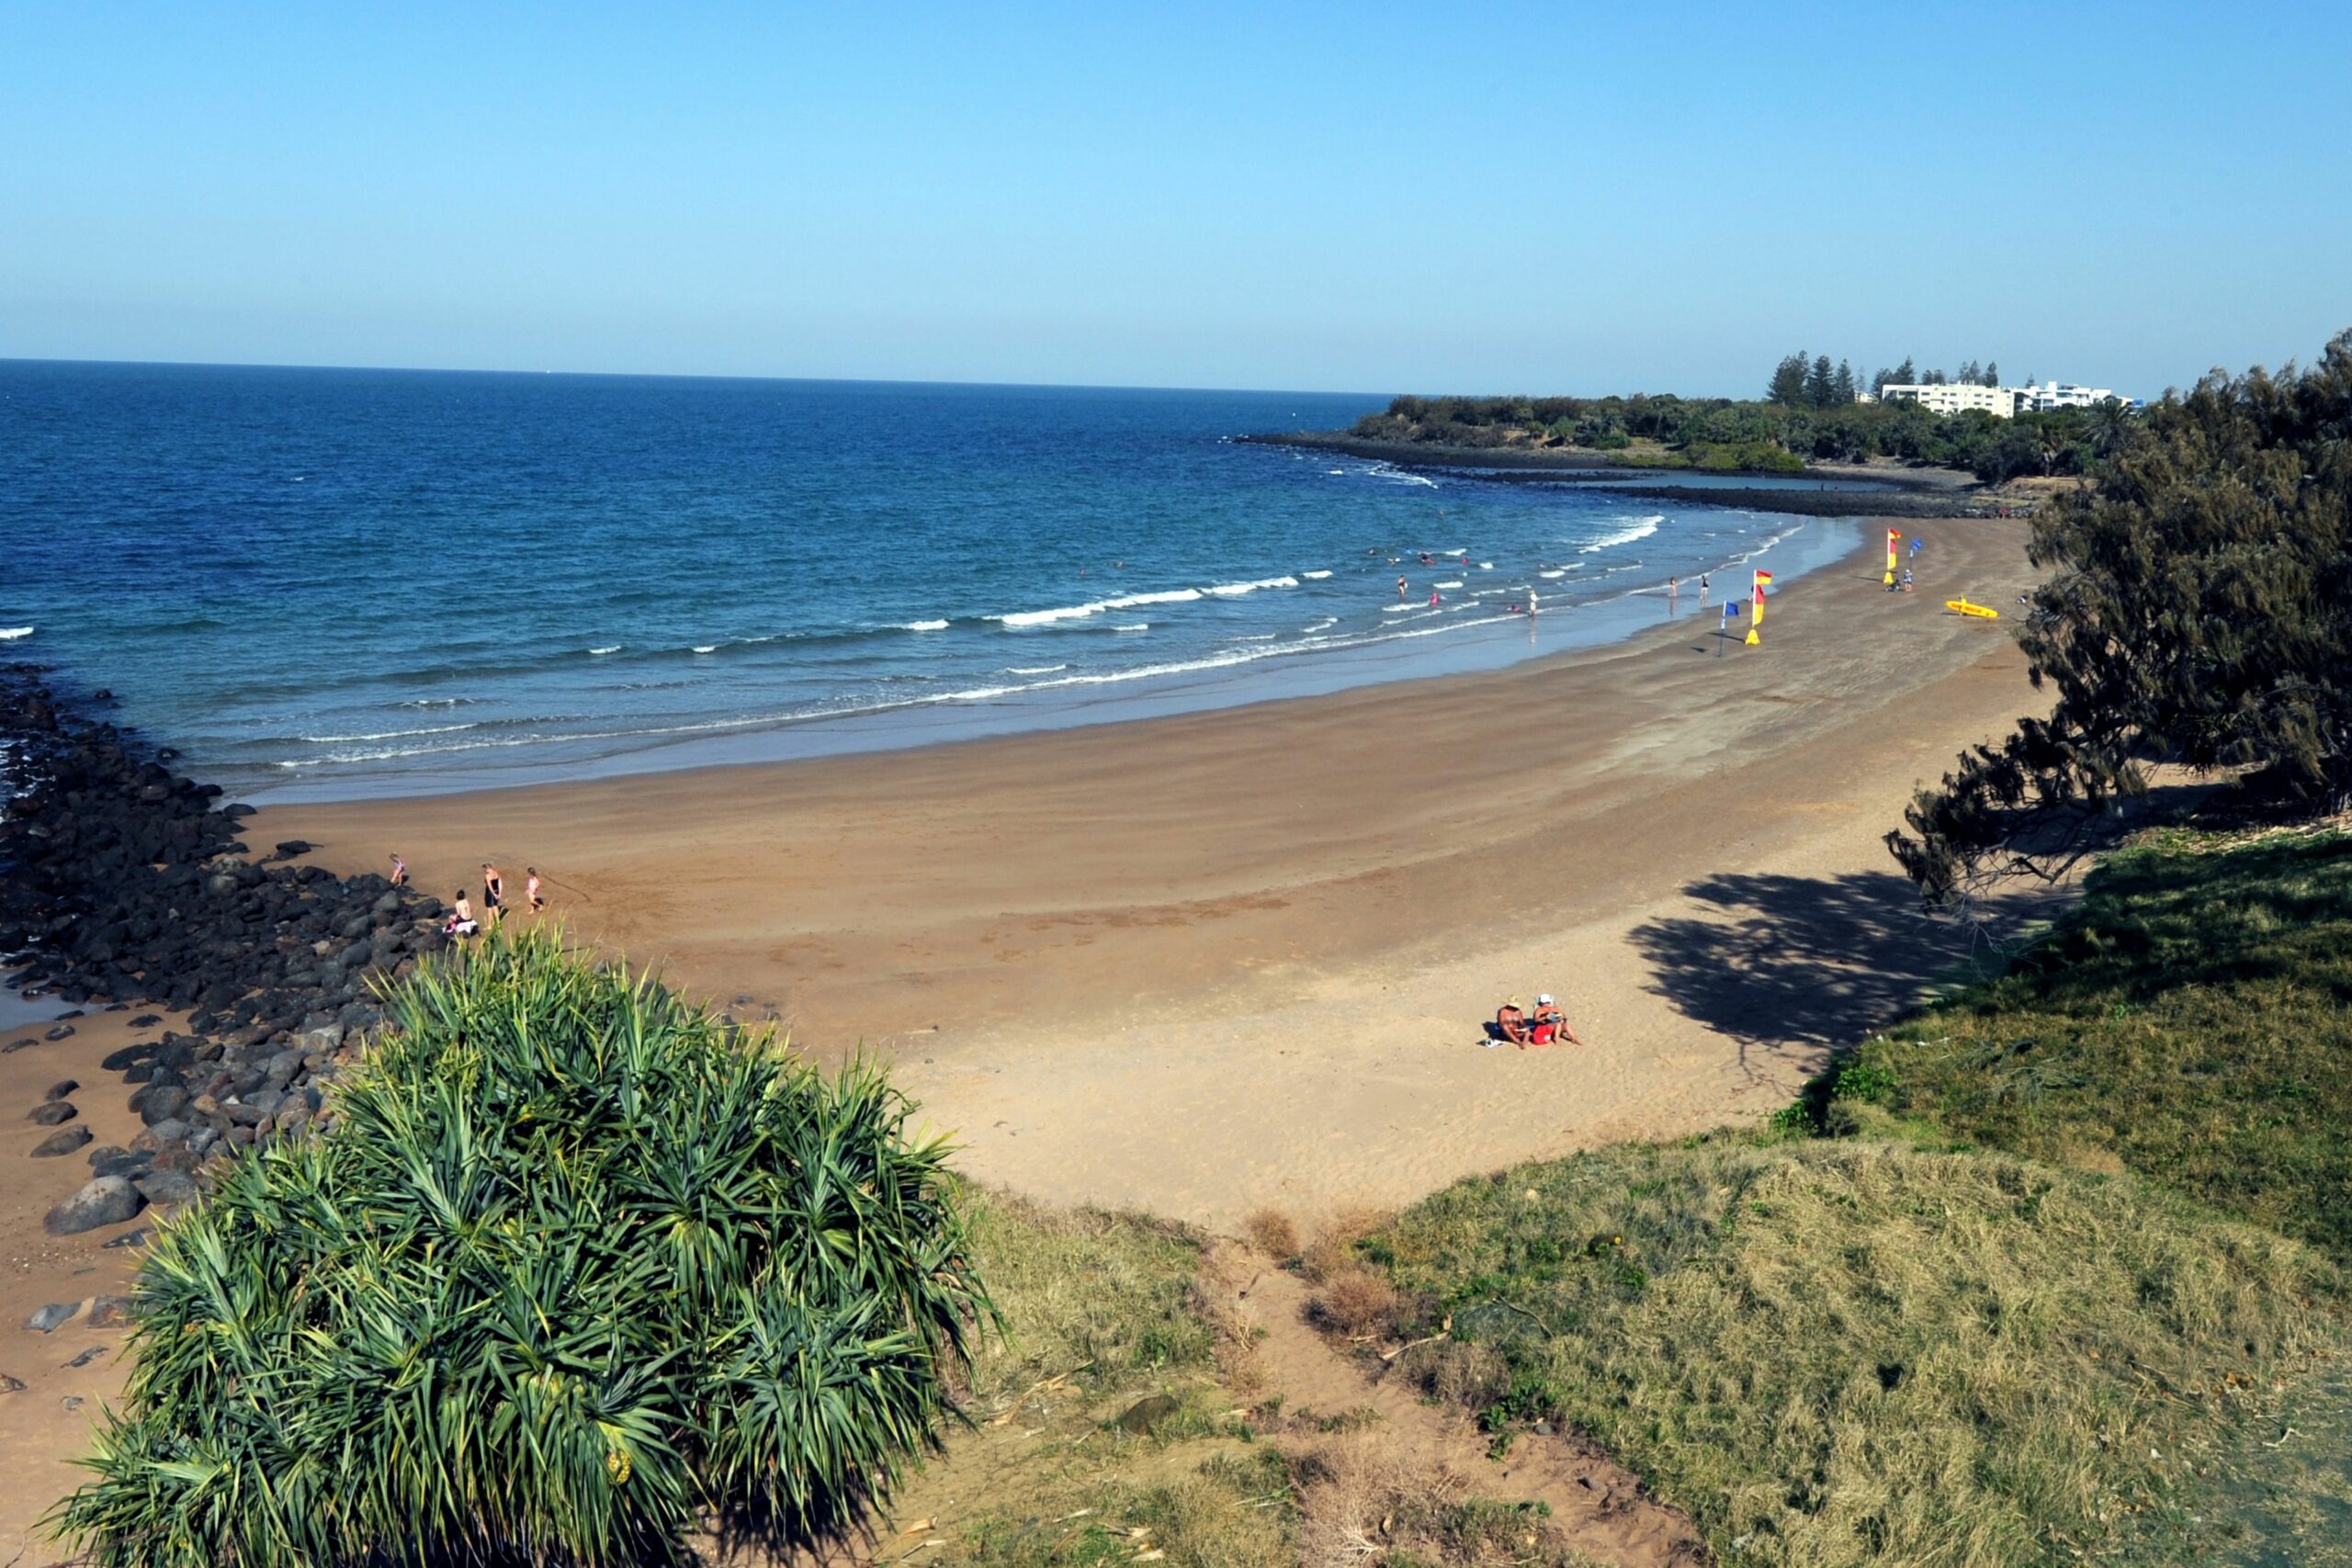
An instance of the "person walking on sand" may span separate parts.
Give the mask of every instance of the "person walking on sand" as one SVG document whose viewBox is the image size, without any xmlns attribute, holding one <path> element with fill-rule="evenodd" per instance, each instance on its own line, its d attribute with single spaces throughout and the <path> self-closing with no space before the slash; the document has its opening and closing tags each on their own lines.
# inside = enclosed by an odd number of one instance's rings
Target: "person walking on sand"
<svg viewBox="0 0 2352 1568">
<path fill-rule="evenodd" d="M 484 897 L 483 919 L 494 926 L 503 915 L 503 880 L 493 863 L 484 862 L 481 868 Z"/>
<path fill-rule="evenodd" d="M 542 911 L 545 906 L 545 901 L 541 893 L 541 880 L 535 868 L 526 866 L 526 902 L 529 912 L 536 915 Z"/>
<path fill-rule="evenodd" d="M 408 877 L 408 869 L 402 857 L 396 852 L 390 856 L 392 868 L 390 885 L 396 888 L 405 886 Z"/>
</svg>

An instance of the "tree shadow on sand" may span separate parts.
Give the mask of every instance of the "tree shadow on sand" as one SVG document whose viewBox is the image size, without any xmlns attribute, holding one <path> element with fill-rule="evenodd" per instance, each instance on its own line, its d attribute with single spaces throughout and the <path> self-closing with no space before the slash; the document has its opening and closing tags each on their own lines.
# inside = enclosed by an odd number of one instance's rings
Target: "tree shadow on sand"
<svg viewBox="0 0 2352 1568">
<path fill-rule="evenodd" d="M 1686 1016 L 1737 1042 L 1741 1067 L 1755 1077 L 1774 1064 L 1815 1063 L 1923 999 L 1933 984 L 1994 957 L 1982 932 L 1925 915 L 1910 880 L 1893 870 L 1815 878 L 1779 874 L 1712 876 L 1686 886 L 1685 895 L 1706 908 L 1699 914 L 1654 919 L 1634 929 L 1630 939 L 1652 968 L 1651 988 Z M 2007 901 L 2005 924 L 2054 911 L 2060 896 Z"/>
</svg>

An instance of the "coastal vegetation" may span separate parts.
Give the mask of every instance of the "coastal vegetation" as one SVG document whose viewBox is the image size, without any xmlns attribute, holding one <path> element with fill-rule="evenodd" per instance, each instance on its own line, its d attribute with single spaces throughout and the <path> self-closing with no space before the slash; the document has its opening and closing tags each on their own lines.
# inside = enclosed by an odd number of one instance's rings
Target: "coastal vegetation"
<svg viewBox="0 0 2352 1568">
<path fill-rule="evenodd" d="M 2139 416 L 2119 404 L 2023 413 L 2007 420 L 1977 410 L 1946 417 L 1911 402 L 1857 403 L 1849 396 L 1817 403 L 1801 388 L 1789 398 L 1747 400 L 1639 394 L 1600 397 L 1396 397 L 1385 411 L 1360 418 L 1350 433 L 1356 439 L 1472 453 L 1546 452 L 1636 467 L 1794 473 L 1812 462 L 1858 463 L 1875 458 L 1969 470 L 1985 482 L 2002 482 L 2023 476 L 2083 476 L 2127 440 Z"/>
<path fill-rule="evenodd" d="M 758 1542 L 797 1540 L 856 1522 L 941 1436 L 951 1417 L 952 1390 L 992 1316 L 941 1145 L 907 1136 L 908 1104 L 876 1069 L 855 1066 L 829 1079 L 763 1035 L 744 1033 L 651 983 L 566 953 L 559 932 L 538 929 L 424 967 L 391 993 L 390 1032 L 336 1089 L 332 1134 L 290 1140 L 227 1166 L 208 1201 L 160 1232 L 138 1278 L 137 1369 L 86 1462 L 97 1478 L 61 1505 L 56 1522 L 101 1564 L 276 1564 L 468 1560 L 616 1564 L 681 1561 L 696 1529 Z"/>
<path fill-rule="evenodd" d="M 2346 1192 L 2352 1190 L 2345 946 L 2352 932 L 2352 839 L 2334 832 L 2228 840 L 2169 833 L 2095 872 L 2084 905 L 2001 976 L 1961 990 L 1840 1062 L 1767 1132 L 1596 1151 L 1457 1184 L 1415 1206 L 1359 1245 L 1406 1300 L 1399 1337 L 1442 1336 L 1402 1363 L 1433 1393 L 1477 1410 L 1502 1447 L 1537 1420 L 1580 1426 L 1692 1516 L 1724 1560 L 1806 1565 L 1931 1560 L 1960 1564 L 2233 1560 L 2245 1519 L 2225 1498 L 2263 1495 L 2283 1416 L 2352 1355 Z M 2341 1507 L 2352 1502 L 2352 1469 L 2323 1461 L 2302 1482 Z"/>
<path fill-rule="evenodd" d="M 2295 815 L 2328 810 L 2352 791 L 2352 335 L 2343 333 L 2309 369 L 2209 376 L 2186 396 L 2168 396 L 2099 460 L 2096 486 L 2059 497 L 2033 518 L 2030 558 L 2049 574 L 2017 627 L 2035 686 L 2055 689 L 2049 716 L 2025 718 L 2003 742 L 1968 751 L 1938 787 L 1918 795 L 1888 844 L 1932 902 L 1964 901 L 1991 881 L 2013 874 L 2060 875 L 2109 828 L 2119 803 L 2148 799 L 2154 765 L 2241 773 L 2247 789 Z"/>
</svg>

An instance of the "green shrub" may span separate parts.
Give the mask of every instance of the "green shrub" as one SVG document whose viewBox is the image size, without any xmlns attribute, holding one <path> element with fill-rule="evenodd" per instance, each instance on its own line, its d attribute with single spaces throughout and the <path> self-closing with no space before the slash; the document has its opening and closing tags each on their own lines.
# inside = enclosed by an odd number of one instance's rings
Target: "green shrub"
<svg viewBox="0 0 2352 1568">
<path fill-rule="evenodd" d="M 991 1308 L 966 1258 L 964 1224 L 943 1181 L 941 1145 L 907 1141 L 908 1103 L 875 1069 L 854 1066 L 831 1082 L 764 1035 L 743 1035 L 648 981 L 566 954 L 557 934 L 531 932 L 425 970 L 390 998 L 397 1029 L 336 1097 L 337 1128 L 233 1166 L 206 1205 L 162 1232 L 140 1275 L 136 1372 L 86 1462 L 98 1477 L 60 1506 L 54 1521 L 104 1566 L 469 1562 L 593 1564 L 682 1562 L 698 1525 L 769 1545 L 837 1529 L 882 1498 L 949 1417 L 946 1387 Z"/>
</svg>

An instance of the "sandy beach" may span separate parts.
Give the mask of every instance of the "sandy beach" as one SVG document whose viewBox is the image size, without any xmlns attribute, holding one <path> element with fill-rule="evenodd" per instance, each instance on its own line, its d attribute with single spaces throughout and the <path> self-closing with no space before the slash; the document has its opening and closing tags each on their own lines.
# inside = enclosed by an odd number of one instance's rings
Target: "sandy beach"
<svg viewBox="0 0 2352 1568">
<path fill-rule="evenodd" d="M 1874 544 L 1773 597 L 1759 649 L 1717 648 L 1717 613 L 1690 594 L 1631 643 L 1519 667 L 1203 715 L 878 755 L 434 797 L 270 808 L 250 823 L 254 844 L 301 837 L 337 873 L 380 868 L 394 850 L 445 899 L 494 859 L 516 896 L 527 863 L 548 875 L 551 916 L 749 1019 L 777 1015 L 802 1046 L 831 1060 L 862 1048 L 885 1054 L 973 1174 L 1058 1200 L 1128 1204 L 1216 1224 L 1270 1202 L 1309 1214 L 1349 1203 L 1399 1203 L 1457 1176 L 1601 1140 L 1676 1134 L 1775 1108 L 1819 1061 L 1951 961 L 1946 934 L 1911 917 L 1908 893 L 1880 842 L 1914 788 L 2031 704 L 2021 659 L 2000 625 L 1948 614 L 1945 596 L 2009 604 L 2030 577 L 2017 523 L 1959 520 L 1932 526 L 1916 595 L 1883 592 Z M 1482 1051 L 1480 1023 L 1507 994 L 1559 993 L 1587 1045 L 1548 1052 Z"/>
<path fill-rule="evenodd" d="M 494 858 L 518 900 L 526 864 L 548 875 L 551 917 L 752 1020 L 775 1014 L 820 1057 L 881 1053 L 972 1175 L 1059 1201 L 1132 1205 L 1222 1228 L 1269 1204 L 1309 1223 L 1340 1209 L 1405 1203 L 1452 1179 L 1606 1141 L 1679 1134 L 1769 1113 L 1838 1045 L 1898 1007 L 1958 954 L 1951 934 L 1920 920 L 1880 840 L 1916 785 L 2034 702 L 2003 627 L 1946 613 L 1946 595 L 2007 604 L 2030 576 L 2018 524 L 1938 524 L 1914 596 L 1883 593 L 1871 549 L 1790 584 L 1771 601 L 1760 648 L 1722 647 L 1692 594 L 1634 641 L 1514 668 L 1203 715 L 887 754 L 416 799 L 270 808 L 247 824 L 255 849 L 300 836 L 336 872 L 379 869 L 394 849 L 445 898 Z M 13 1330 L 0 1370 L 28 1386 L 0 1400 L 0 1440 L 20 1480 L 0 1515 L 0 1550 L 23 1551 L 37 1515 L 74 1483 L 92 1413 L 119 1387 L 122 1329 L 91 1327 L 86 1306 L 51 1336 Z M 145 1222 L 52 1239 L 40 1216 L 88 1175 L 74 1156 L 27 1163 L 0 1211 L 8 1318 L 127 1289 L 136 1253 L 102 1245 Z M 99 1143 L 126 1143 L 138 1125 L 105 1055 L 136 1037 L 129 1013 L 88 1013 L 70 1038 L 0 1055 L 0 1100 L 29 1107 L 64 1077 Z M 1481 1048 L 1482 1023 L 1504 996 L 1557 992 L 1586 1044 L 1542 1051 Z"/>
</svg>

